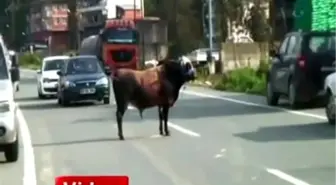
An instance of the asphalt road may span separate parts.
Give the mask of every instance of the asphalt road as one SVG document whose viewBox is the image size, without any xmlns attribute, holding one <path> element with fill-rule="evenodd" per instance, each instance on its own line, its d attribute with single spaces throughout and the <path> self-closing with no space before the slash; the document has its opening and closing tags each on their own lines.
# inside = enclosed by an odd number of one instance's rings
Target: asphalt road
<svg viewBox="0 0 336 185">
<path fill-rule="evenodd" d="M 301 111 L 290 111 L 280 108 L 271 108 L 264 105 L 263 97 L 218 92 L 201 88 L 189 87 L 181 94 L 178 102 L 171 112 L 170 121 L 171 137 L 158 137 L 158 119 L 156 108 L 144 111 L 144 120 L 140 119 L 138 111 L 131 108 L 126 112 L 124 128 L 126 141 L 119 141 L 117 137 L 115 117 L 115 105 L 89 104 L 81 104 L 65 108 L 59 107 L 55 99 L 43 100 L 37 99 L 36 83 L 34 78 L 34 74 L 25 72 L 16 99 L 23 114 L 18 116 L 21 126 L 21 153 L 20 160 L 13 164 L 0 163 L 0 184 L 23 185 L 47 185 L 54 184 L 54 177 L 59 175 L 80 174 L 86 175 L 123 174 L 130 176 L 131 185 L 289 185 L 328 185 L 335 184 L 335 127 L 327 125 L 322 108 L 312 108 Z"/>
</svg>

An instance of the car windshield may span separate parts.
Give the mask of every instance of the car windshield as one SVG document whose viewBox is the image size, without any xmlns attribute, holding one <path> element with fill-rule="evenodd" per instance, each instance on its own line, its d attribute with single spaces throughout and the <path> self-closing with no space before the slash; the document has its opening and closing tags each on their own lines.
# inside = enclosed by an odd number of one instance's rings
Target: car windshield
<svg viewBox="0 0 336 185">
<path fill-rule="evenodd" d="M 309 48 L 311 52 L 312 53 L 317 53 L 329 51 L 335 51 L 335 36 L 312 36 L 309 40 Z"/>
<path fill-rule="evenodd" d="M 9 72 L 7 66 L 7 65 L 4 54 L 3 50 L 0 45 L 0 80 L 9 79 Z"/>
<path fill-rule="evenodd" d="M 54 60 L 46 61 L 44 67 L 44 69 L 42 70 L 47 71 L 56 70 L 60 70 L 64 67 L 65 63 L 65 60 L 63 59 L 56 59 L 58 60 Z"/>
<path fill-rule="evenodd" d="M 66 74 L 70 75 L 79 74 L 89 74 L 102 73 L 103 71 L 100 65 L 100 63 L 98 59 L 94 58 L 77 58 L 73 59 L 70 59 L 68 62 L 66 73 Z"/>
<path fill-rule="evenodd" d="M 104 41 L 108 43 L 123 44 L 134 44 L 138 43 L 138 40 L 137 31 L 133 29 L 118 29 L 112 28 L 114 29 L 107 29 L 104 33 Z"/>
</svg>

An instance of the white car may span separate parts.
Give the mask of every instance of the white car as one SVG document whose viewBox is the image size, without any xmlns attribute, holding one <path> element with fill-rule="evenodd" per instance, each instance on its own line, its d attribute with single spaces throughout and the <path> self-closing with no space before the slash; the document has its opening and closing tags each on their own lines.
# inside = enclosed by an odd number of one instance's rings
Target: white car
<svg viewBox="0 0 336 185">
<path fill-rule="evenodd" d="M 329 124 L 335 125 L 335 114 L 336 108 L 335 110 L 336 86 L 336 72 L 335 72 L 331 74 L 327 76 L 327 77 L 325 80 L 325 86 L 324 88 L 326 93 L 327 99 L 328 100 L 325 109 Z"/>
<path fill-rule="evenodd" d="M 14 101 L 14 89 L 13 89 L 11 77 L 9 69 L 7 66 L 10 65 L 9 59 L 6 57 L 4 55 L 5 50 L 3 50 L 3 47 L 0 47 L 0 151 L 4 152 L 6 160 L 9 162 L 14 162 L 18 160 L 19 154 L 19 147 L 18 124 L 15 120 L 15 115 L 16 105 Z"/>
<path fill-rule="evenodd" d="M 48 96 L 56 96 L 57 94 L 57 86 L 59 77 L 57 73 L 60 70 L 64 67 L 65 61 L 69 59 L 69 56 L 53 56 L 49 57 L 43 58 L 41 70 L 37 71 L 37 84 L 38 97 L 42 99 Z"/>
</svg>

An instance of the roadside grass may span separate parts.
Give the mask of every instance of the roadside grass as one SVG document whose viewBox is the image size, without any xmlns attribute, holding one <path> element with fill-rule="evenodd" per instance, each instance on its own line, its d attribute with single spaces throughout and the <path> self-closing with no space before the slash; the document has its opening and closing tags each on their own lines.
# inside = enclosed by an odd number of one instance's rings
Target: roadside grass
<svg viewBox="0 0 336 185">
<path fill-rule="evenodd" d="M 250 94 L 265 95 L 266 91 L 266 78 L 269 66 L 267 62 L 261 60 L 259 67 L 256 69 L 248 67 L 237 69 L 227 72 L 224 74 L 219 74 L 209 75 L 207 68 L 199 68 L 197 71 L 197 79 L 190 84 L 193 85 L 207 87 L 218 90 L 222 91 L 239 92 L 246 93 Z"/>
</svg>

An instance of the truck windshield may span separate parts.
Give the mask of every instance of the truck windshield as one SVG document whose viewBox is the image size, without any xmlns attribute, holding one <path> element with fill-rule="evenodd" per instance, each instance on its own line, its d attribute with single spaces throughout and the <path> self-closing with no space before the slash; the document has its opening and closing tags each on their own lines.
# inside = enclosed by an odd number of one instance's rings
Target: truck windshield
<svg viewBox="0 0 336 185">
<path fill-rule="evenodd" d="M 119 44 L 137 44 L 138 42 L 138 40 L 137 31 L 132 29 L 116 29 L 112 28 L 114 29 L 107 29 L 104 34 L 104 41 L 108 43 Z"/>
</svg>

